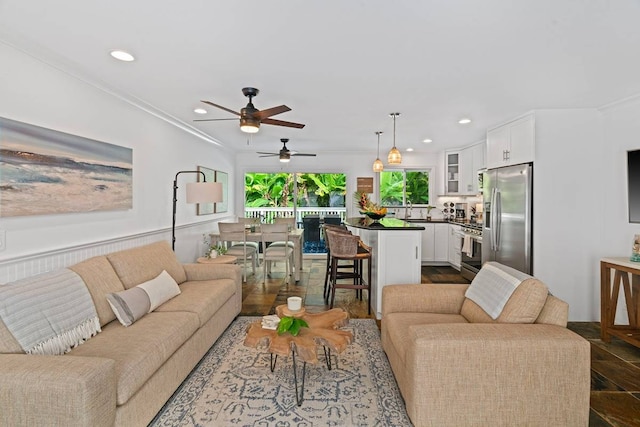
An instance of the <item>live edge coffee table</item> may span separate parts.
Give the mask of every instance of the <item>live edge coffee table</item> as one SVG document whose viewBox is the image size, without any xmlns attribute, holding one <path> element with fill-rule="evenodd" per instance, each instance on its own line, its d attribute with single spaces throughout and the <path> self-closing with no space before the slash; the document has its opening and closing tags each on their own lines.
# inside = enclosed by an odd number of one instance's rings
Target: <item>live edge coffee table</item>
<svg viewBox="0 0 640 427">
<path fill-rule="evenodd" d="M 279 335 L 275 330 L 263 329 L 259 320 L 249 325 L 244 343 L 245 346 L 261 349 L 267 349 L 270 353 L 270 370 L 274 371 L 278 356 L 286 357 L 291 355 L 297 406 L 301 406 L 304 398 L 304 385 L 307 362 L 317 364 L 318 360 L 317 354 L 321 345 L 323 349 L 325 360 L 328 370 L 332 370 L 331 359 L 331 351 L 342 353 L 353 339 L 352 332 L 338 329 L 348 324 L 349 317 L 347 312 L 340 308 L 335 308 L 328 311 L 317 313 L 307 313 L 303 310 L 298 314 L 289 312 L 286 305 L 276 306 L 276 314 L 281 318 L 287 316 L 300 317 L 308 323 L 309 328 L 302 328 L 297 336 L 292 336 L 289 332 Z M 303 361 L 301 384 L 299 388 L 296 361 L 297 357 Z"/>
</svg>

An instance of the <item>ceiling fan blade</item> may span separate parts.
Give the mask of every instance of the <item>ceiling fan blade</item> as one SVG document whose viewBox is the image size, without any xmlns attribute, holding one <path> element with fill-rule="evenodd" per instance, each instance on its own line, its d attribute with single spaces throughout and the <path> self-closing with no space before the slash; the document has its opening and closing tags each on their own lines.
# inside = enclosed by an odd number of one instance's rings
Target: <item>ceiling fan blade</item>
<svg viewBox="0 0 640 427">
<path fill-rule="evenodd" d="M 223 118 L 219 119 L 195 119 L 192 121 L 197 122 L 216 121 L 224 121 L 233 120 L 237 121 L 239 119 L 235 118 Z"/>
<path fill-rule="evenodd" d="M 255 117 L 261 120 L 269 117 L 289 111 L 291 111 L 291 109 L 285 105 L 280 105 L 280 106 L 269 108 L 270 109 L 261 110 L 254 114 L 254 118 Z"/>
<path fill-rule="evenodd" d="M 297 153 L 293 154 L 290 155 L 294 156 L 304 156 L 315 157 L 316 155 L 317 154 L 305 153 Z"/>
<path fill-rule="evenodd" d="M 279 154 L 270 153 L 270 154 L 261 155 L 258 157 L 270 157 L 279 156 Z"/>
<path fill-rule="evenodd" d="M 278 155 L 278 153 L 268 152 L 256 152 L 257 154 L 270 155 Z"/>
<path fill-rule="evenodd" d="M 238 116 L 240 116 L 240 113 L 237 112 L 227 108 L 205 100 L 201 100 L 201 102 L 229 112 Z"/>
<path fill-rule="evenodd" d="M 261 120 L 262 125 L 263 124 L 267 124 L 288 127 L 301 129 L 305 127 L 305 126 L 306 125 L 297 123 L 285 121 L 277 120 L 268 118 Z"/>
</svg>

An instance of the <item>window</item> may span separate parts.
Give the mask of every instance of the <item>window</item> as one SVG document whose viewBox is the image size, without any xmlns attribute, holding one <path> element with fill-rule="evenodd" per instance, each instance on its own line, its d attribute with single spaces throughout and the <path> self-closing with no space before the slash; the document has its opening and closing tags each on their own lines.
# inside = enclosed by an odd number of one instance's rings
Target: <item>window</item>
<svg viewBox="0 0 640 427">
<path fill-rule="evenodd" d="M 245 173 L 245 207 L 293 207 L 295 190 L 294 183 L 297 188 L 297 207 L 345 207 L 346 179 L 346 174 L 316 173 Z"/>
<path fill-rule="evenodd" d="M 380 173 L 380 201 L 383 206 L 404 206 L 410 203 L 413 205 L 429 205 L 430 197 L 429 187 L 430 185 L 429 176 L 430 170 L 396 170 L 384 171 Z"/>
</svg>

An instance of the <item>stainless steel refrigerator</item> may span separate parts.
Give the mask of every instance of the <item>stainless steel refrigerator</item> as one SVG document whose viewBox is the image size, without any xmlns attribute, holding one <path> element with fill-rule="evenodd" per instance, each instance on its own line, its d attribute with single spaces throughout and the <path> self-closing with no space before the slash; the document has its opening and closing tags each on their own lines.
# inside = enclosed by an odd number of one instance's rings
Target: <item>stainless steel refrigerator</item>
<svg viewBox="0 0 640 427">
<path fill-rule="evenodd" d="M 527 274 L 532 274 L 532 210 L 533 206 L 532 177 L 532 163 L 486 170 L 483 176 L 483 192 L 484 214 L 482 242 L 482 262 L 495 261 L 512 267 Z"/>
</svg>

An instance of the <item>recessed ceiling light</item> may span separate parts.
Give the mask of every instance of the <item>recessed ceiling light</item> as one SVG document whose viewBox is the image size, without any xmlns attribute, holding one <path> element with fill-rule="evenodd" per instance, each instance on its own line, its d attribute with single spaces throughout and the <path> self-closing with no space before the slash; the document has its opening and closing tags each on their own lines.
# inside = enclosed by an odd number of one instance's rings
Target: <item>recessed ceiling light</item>
<svg viewBox="0 0 640 427">
<path fill-rule="evenodd" d="M 424 143 L 429 143 L 433 142 L 432 139 L 426 138 L 428 139 L 424 139 L 423 142 Z"/>
<path fill-rule="evenodd" d="M 202 108 L 197 108 L 193 110 L 195 113 L 200 114 L 207 114 L 207 110 L 206 110 Z"/>
<path fill-rule="evenodd" d="M 121 61 L 130 62 L 135 60 L 135 57 L 131 54 L 125 51 L 121 50 L 112 50 L 110 53 L 111 56 Z"/>
<path fill-rule="evenodd" d="M 406 148 L 407 153 L 408 152 L 410 152 L 414 151 L 414 149 L 410 147 L 408 148 Z"/>
<path fill-rule="evenodd" d="M 459 124 L 467 124 L 471 123 L 471 119 L 467 118 L 463 118 L 458 121 Z"/>
</svg>

